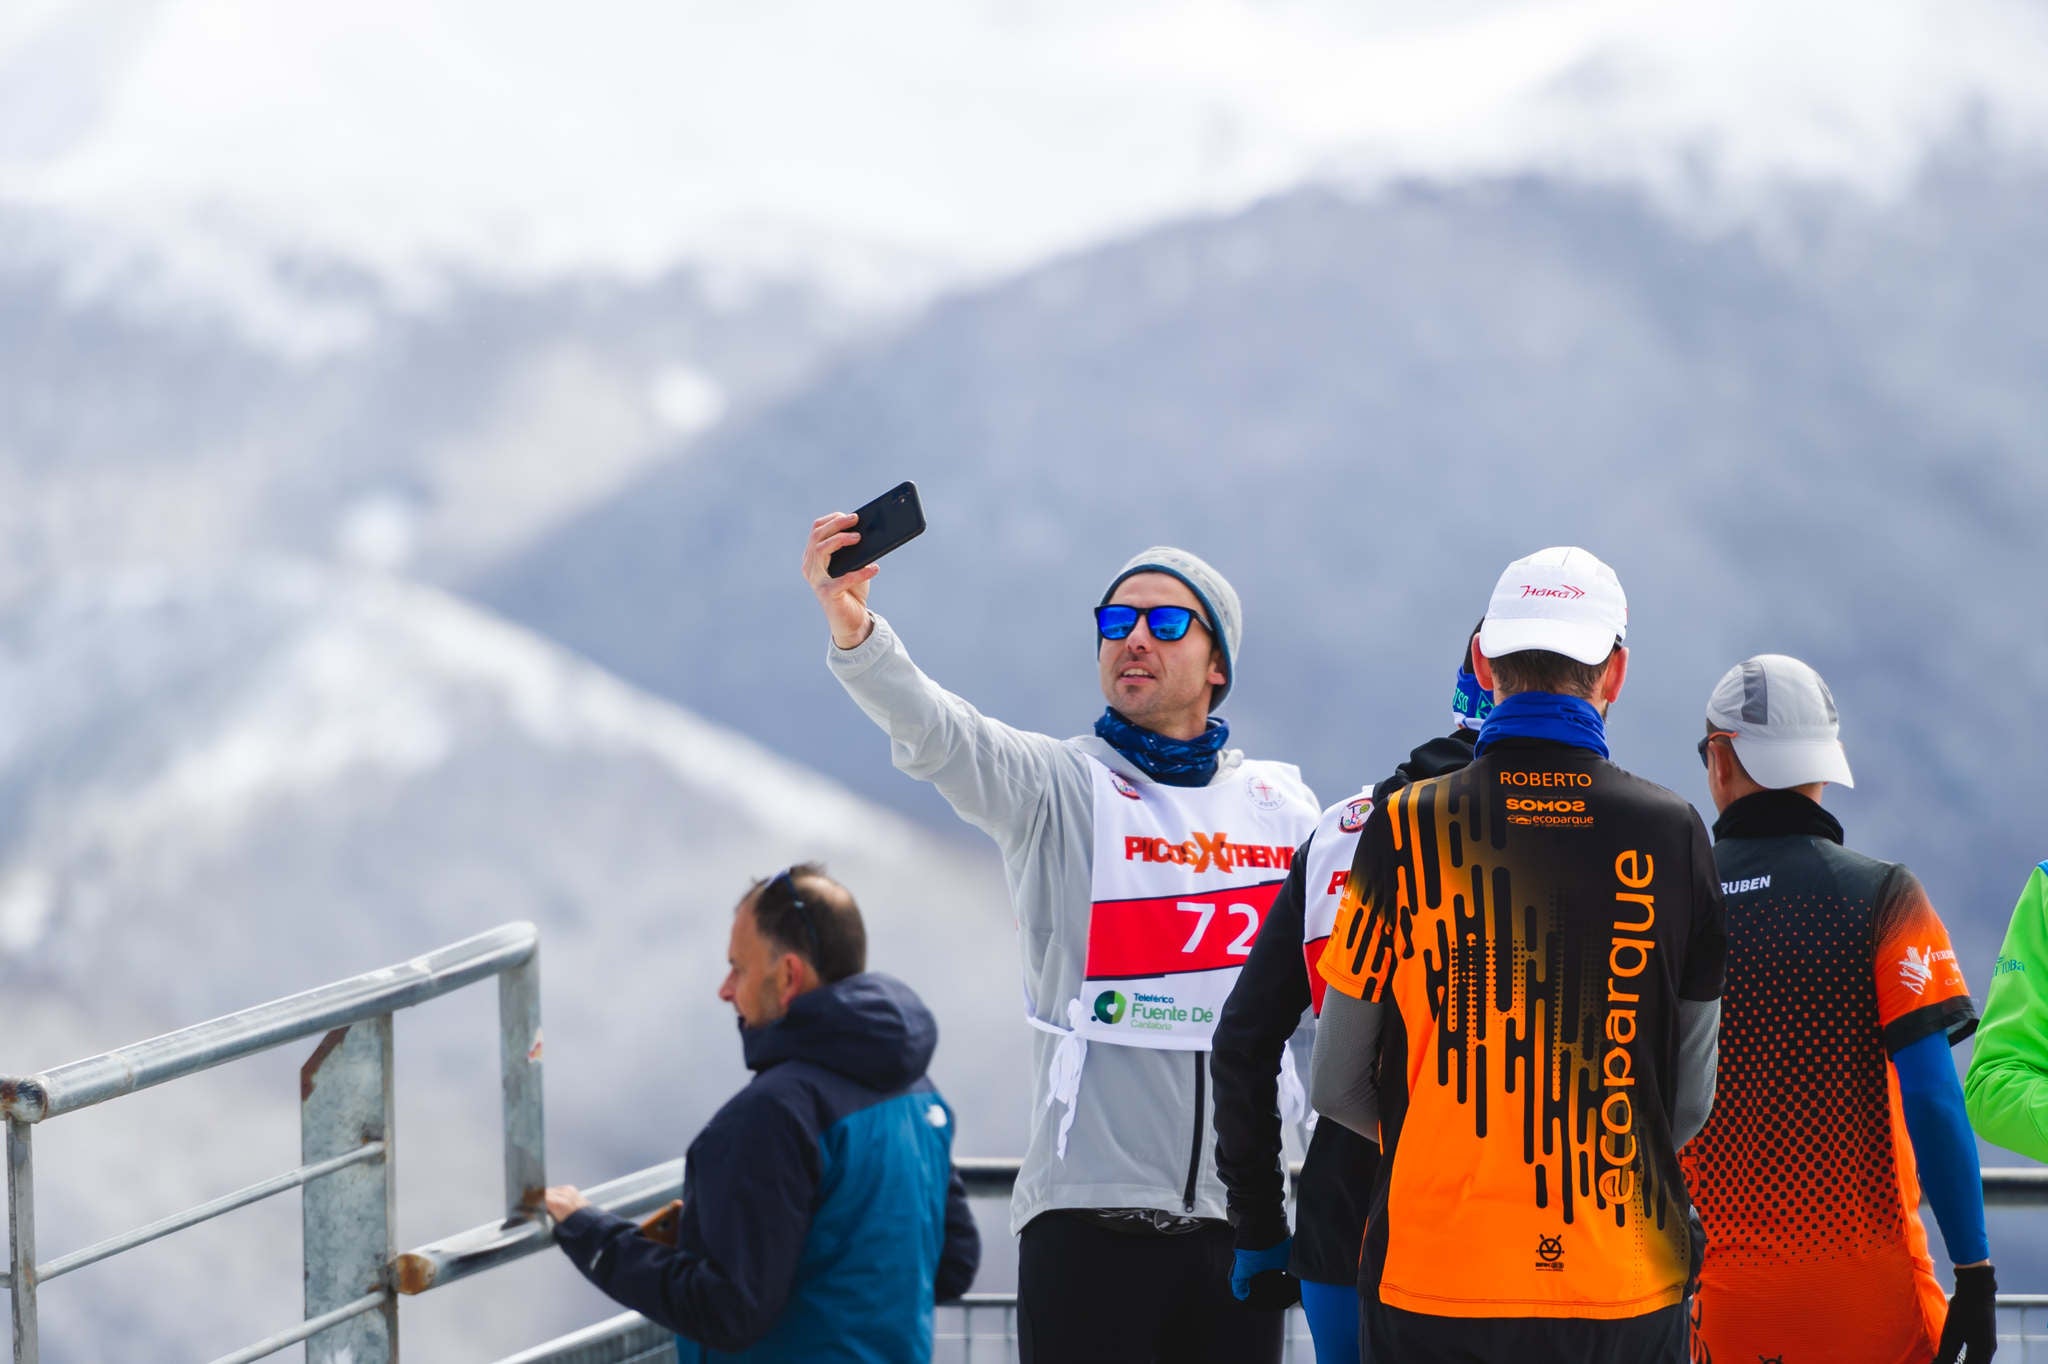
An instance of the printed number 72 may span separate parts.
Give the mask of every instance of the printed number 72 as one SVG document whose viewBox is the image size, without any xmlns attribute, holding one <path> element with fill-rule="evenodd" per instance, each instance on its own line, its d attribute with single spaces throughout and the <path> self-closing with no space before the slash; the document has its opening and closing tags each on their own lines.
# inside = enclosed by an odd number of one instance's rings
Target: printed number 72
<svg viewBox="0 0 2048 1364">
<path fill-rule="evenodd" d="M 1227 955 L 1248 956 L 1260 925 L 1257 912 L 1253 907 L 1243 904 L 1233 904 L 1227 907 L 1231 914 L 1242 918 L 1246 922 L 1243 931 L 1225 948 Z M 1181 950 L 1185 955 L 1195 952 L 1218 907 L 1209 902 L 1176 902 L 1177 911 L 1196 913 L 1199 917 L 1195 928 Z"/>
</svg>

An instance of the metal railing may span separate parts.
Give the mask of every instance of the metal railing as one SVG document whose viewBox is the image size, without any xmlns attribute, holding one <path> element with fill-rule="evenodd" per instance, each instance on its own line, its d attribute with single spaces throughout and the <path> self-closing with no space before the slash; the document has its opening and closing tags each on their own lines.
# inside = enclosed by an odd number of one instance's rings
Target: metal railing
<svg viewBox="0 0 2048 1364">
<path fill-rule="evenodd" d="M 1017 1359 L 1016 1296 L 1012 1293 L 974 1293 L 938 1308 L 934 1364 L 1009 1364 Z M 673 1335 L 631 1311 L 501 1360 L 498 1364 L 631 1364 L 672 1358 Z M 1999 1294 L 2000 1350 L 2013 1349 L 2020 1364 L 2035 1360 L 2048 1364 L 2048 1294 Z M 589 1192 L 592 1201 L 624 1216 L 639 1216 L 681 1195 L 681 1168 L 677 1162 L 650 1168 Z M 1982 1170 L 1986 1208 L 2048 1206 L 2048 1169 L 2010 1167 Z M 1021 1166 L 1017 1158 L 962 1157 L 954 1165 L 970 1195 L 1006 1194 L 1011 1188 Z M 1283 1364 L 1314 1360 L 1312 1345 L 1299 1307 L 1288 1311 L 1283 1349 Z M 1290 1195 L 1301 1168 L 1297 1161 L 1288 1168 Z M 546 1245 L 544 1238 L 518 1255 Z"/>
<path fill-rule="evenodd" d="M 504 926 L 420 957 L 28 1077 L 0 1079 L 0 1111 L 7 1123 L 9 1267 L 0 1277 L 11 1297 L 15 1364 L 39 1364 L 37 1301 L 41 1284 L 291 1189 L 301 1189 L 305 1282 L 302 1320 L 213 1363 L 246 1364 L 305 1341 L 307 1364 L 393 1364 L 398 1350 L 397 1300 L 470 1277 L 551 1247 L 551 1226 L 538 1204 L 545 1183 L 537 930 L 524 923 Z M 37 1263 L 32 1136 L 36 1124 L 324 1033 L 300 1072 L 301 1166 L 49 1261 Z M 505 1212 L 486 1223 L 401 1254 L 394 1249 L 393 1014 L 495 976 L 498 982 Z M 628 1364 L 672 1358 L 672 1336 L 629 1312 L 513 1356 L 502 1364 Z M 936 1340 L 939 1364 L 1014 1360 L 1017 1330 L 1015 1296 L 984 1292 L 941 1307 Z M 625 1217 L 642 1216 L 681 1194 L 682 1161 L 661 1163 L 585 1191 L 592 1204 Z M 2048 1353 L 2048 1295 L 2000 1295 L 2001 1345 L 2018 1346 L 2021 1361 Z M 1987 1207 L 2048 1205 L 2048 1169 L 1985 1169 Z M 962 1158 L 955 1164 L 971 1194 L 1007 1193 L 1019 1172 L 1015 1158 Z M 1288 1316 L 1287 1358 L 1308 1359 L 1306 1331 L 1298 1310 Z"/>
<path fill-rule="evenodd" d="M 3 1278 L 12 1302 L 14 1364 L 39 1364 L 38 1295 L 43 1283 L 291 1189 L 302 1189 L 304 1295 L 301 1321 L 214 1362 L 247 1364 L 304 1341 L 307 1364 L 389 1364 L 397 1358 L 396 1292 L 407 1291 L 394 1276 L 393 1014 L 495 976 L 498 982 L 505 1222 L 544 1234 L 530 1214 L 544 1186 L 542 1070 L 537 931 L 530 923 L 509 924 L 409 961 L 199 1024 L 36 1075 L 0 1080 L 0 1108 L 7 1122 L 9 1267 Z M 300 1074 L 301 1166 L 45 1263 L 37 1261 L 32 1138 L 36 1124 L 324 1033 Z"/>
<path fill-rule="evenodd" d="M 674 1336 L 634 1313 L 627 1313 L 503 1360 L 499 1364 L 663 1364 L 674 1359 Z M 939 1308 L 941 1324 L 935 1335 L 934 1364 L 1014 1364 L 1018 1357 L 1014 1295 L 974 1295 Z M 2000 1360 L 2024 1364 L 2048 1360 L 2048 1295 L 2000 1296 Z M 1283 1345 L 1283 1364 L 1309 1364 L 1316 1356 L 1299 1308 L 1289 1311 Z"/>
</svg>

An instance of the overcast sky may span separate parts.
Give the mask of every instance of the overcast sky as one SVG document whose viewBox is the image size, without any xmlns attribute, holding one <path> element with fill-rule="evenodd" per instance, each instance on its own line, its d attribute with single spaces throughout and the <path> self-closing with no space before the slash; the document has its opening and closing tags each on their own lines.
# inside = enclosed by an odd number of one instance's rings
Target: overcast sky
<svg viewBox="0 0 2048 1364">
<path fill-rule="evenodd" d="M 1228 207 L 1315 176 L 1553 168 L 1692 185 L 1735 200 L 1761 180 L 1788 173 L 1845 180 L 1882 194 L 1901 185 L 1926 145 L 1974 119 L 2007 147 L 2048 145 L 2048 7 L 2036 0 L 1431 0 L 868 0 L 646 0 L 348 0 L 9 0 L 0 7 L 0 200 L 39 206 L 172 253 L 220 258 L 250 245 L 316 247 L 395 275 L 448 261 L 521 273 L 591 266 L 644 272 L 693 253 L 753 262 L 916 263 L 971 274 L 1006 269 L 1190 210 Z"/>
</svg>

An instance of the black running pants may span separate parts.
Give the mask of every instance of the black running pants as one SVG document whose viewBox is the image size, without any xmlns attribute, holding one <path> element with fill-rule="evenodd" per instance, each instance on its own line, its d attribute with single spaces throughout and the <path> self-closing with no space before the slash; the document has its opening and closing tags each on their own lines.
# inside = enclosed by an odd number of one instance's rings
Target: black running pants
<svg viewBox="0 0 2048 1364">
<path fill-rule="evenodd" d="M 1285 1312 L 1251 1309 L 1233 1298 L 1229 1284 L 1234 1243 L 1229 1226 L 1220 1221 L 1180 1235 L 1127 1233 L 1071 1213 L 1050 1212 L 1033 1219 L 1021 1233 L 1018 1292 L 1021 1364 L 1279 1364 Z"/>
<path fill-rule="evenodd" d="M 1369 1299 L 1361 1302 L 1361 1361 L 1386 1361 L 1407 1364 L 1688 1364 L 1688 1324 L 1682 1304 L 1637 1317 L 1613 1320 L 1527 1318 L 1458 1318 L 1413 1313 Z"/>
</svg>

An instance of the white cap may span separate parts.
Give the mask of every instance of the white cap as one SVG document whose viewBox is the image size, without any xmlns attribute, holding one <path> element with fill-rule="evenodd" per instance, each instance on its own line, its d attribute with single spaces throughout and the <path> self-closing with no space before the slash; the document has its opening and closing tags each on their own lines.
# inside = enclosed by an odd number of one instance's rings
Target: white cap
<svg viewBox="0 0 2048 1364">
<path fill-rule="evenodd" d="M 1759 785 L 1773 790 L 1823 781 L 1853 788 L 1852 775 L 1840 740 L 1837 708 L 1826 683 L 1814 669 L 1794 657 L 1765 653 L 1737 665 L 1723 675 L 1709 699 L 1705 717 L 1714 730 L 1732 733 L 1731 743 L 1744 768 Z"/>
<path fill-rule="evenodd" d="M 1515 561 L 1505 570 L 1496 584 L 1479 637 L 1480 652 L 1491 659 L 1526 650 L 1543 650 L 1558 653 L 1590 666 L 1605 662 L 1618 640 L 1626 639 L 1627 599 L 1613 570 L 1591 553 L 1578 547 L 1552 547 Z"/>
</svg>

